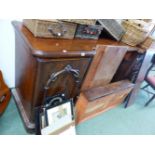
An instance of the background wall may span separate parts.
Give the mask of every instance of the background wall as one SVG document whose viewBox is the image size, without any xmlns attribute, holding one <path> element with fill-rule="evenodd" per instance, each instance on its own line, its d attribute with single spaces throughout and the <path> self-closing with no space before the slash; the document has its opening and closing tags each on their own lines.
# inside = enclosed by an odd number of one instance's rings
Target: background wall
<svg viewBox="0 0 155 155">
<path fill-rule="evenodd" d="M 2 70 L 4 79 L 8 86 L 11 88 L 15 87 L 15 36 L 13 27 L 11 23 L 11 21 L 15 20 L 22 21 L 22 19 L 11 19 L 3 20 L 5 19 L 0 19 L 0 70 Z"/>
<path fill-rule="evenodd" d="M 10 88 L 15 86 L 15 37 L 13 28 L 11 24 L 11 20 L 0 20 L 0 70 L 2 70 L 4 79 Z"/>
</svg>

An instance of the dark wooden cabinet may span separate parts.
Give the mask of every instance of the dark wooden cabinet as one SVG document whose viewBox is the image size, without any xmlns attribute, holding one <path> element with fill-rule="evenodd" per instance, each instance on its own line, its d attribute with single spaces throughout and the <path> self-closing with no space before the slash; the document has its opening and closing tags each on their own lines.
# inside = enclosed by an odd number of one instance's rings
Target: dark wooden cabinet
<svg viewBox="0 0 155 155">
<path fill-rule="evenodd" d="M 17 26 L 20 26 L 16 23 L 14 23 L 16 35 L 16 72 L 15 70 L 16 78 L 16 88 L 12 91 L 17 102 L 18 107 L 25 124 L 28 129 L 34 129 L 34 108 L 43 104 L 44 90 L 45 85 L 46 86 L 47 82 L 52 74 L 60 71 L 64 69 L 68 65 L 79 72 L 78 83 L 76 81 L 70 74 L 65 73 L 60 76 L 52 83 L 48 92 L 46 96 L 51 96 L 60 93 L 65 93 L 67 98 L 74 98 L 79 94 L 81 85 L 86 73 L 87 69 L 89 66 L 92 58 L 89 56 L 84 56 L 80 53 L 74 56 L 74 52 L 71 56 L 67 54 L 63 55 L 66 51 L 59 52 L 55 56 L 55 52 L 52 56 L 42 54 L 42 55 L 38 56 L 39 51 L 35 49 L 25 36 L 24 31 Z M 23 30 L 28 31 L 27 29 L 23 27 Z"/>
<path fill-rule="evenodd" d="M 34 113 L 35 107 L 43 104 L 44 92 L 44 88 L 52 73 L 56 73 L 64 69 L 68 65 L 79 72 L 78 84 L 72 75 L 65 73 L 58 77 L 51 85 L 47 95 L 51 96 L 62 92 L 66 93 L 68 98 L 72 97 L 76 97 L 80 93 L 81 87 L 86 76 L 89 67 L 96 52 L 96 47 L 98 44 L 107 45 L 126 46 L 125 44 L 105 39 L 97 40 L 87 40 L 75 39 L 71 40 L 59 39 L 50 39 L 38 38 L 34 37 L 30 31 L 19 22 L 14 21 L 13 25 L 15 29 L 16 49 L 16 68 L 15 73 L 16 87 L 12 91 L 12 92 L 25 125 L 27 129 L 32 130 L 35 128 L 34 121 Z M 128 52 L 134 53 L 135 51 L 140 52 L 143 50 L 135 47 L 128 47 Z"/>
</svg>

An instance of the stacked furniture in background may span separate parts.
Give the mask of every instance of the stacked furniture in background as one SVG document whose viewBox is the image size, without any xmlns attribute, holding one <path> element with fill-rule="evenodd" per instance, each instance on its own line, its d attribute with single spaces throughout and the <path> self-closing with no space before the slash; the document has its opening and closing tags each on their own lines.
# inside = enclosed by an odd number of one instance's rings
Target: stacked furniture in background
<svg viewBox="0 0 155 155">
<path fill-rule="evenodd" d="M 32 19 L 26 19 L 24 20 L 23 21 L 24 25 L 37 37 L 49 38 L 68 39 L 78 38 L 85 39 L 93 39 L 97 40 L 99 37 L 103 28 L 102 27 L 101 25 L 96 25 L 96 20 L 72 20 L 67 19 L 59 20 L 50 20 Z"/>
<path fill-rule="evenodd" d="M 26 19 L 24 20 L 23 21 L 24 25 L 32 32 L 35 37 L 51 38 L 66 39 L 80 38 L 81 39 L 90 39 L 97 40 L 100 38 L 104 38 L 109 37 L 115 40 L 120 41 L 125 32 L 124 28 L 121 25 L 117 20 L 111 19 L 101 19 L 97 20 L 93 19 L 61 19 L 57 20 L 49 19 L 51 20 L 31 19 Z"/>
</svg>

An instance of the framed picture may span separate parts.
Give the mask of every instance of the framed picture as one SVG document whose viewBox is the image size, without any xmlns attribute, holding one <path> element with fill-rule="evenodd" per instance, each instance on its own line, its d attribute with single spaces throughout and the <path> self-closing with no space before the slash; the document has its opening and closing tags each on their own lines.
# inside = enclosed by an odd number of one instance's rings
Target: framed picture
<svg viewBox="0 0 155 155">
<path fill-rule="evenodd" d="M 66 125 L 71 123 L 72 122 L 74 118 L 73 117 L 73 100 L 71 99 L 72 100 L 67 100 L 60 105 L 57 106 L 52 108 L 47 108 L 46 111 L 46 117 L 47 125 L 50 126 L 50 130 L 53 131 L 54 131 Z"/>
</svg>

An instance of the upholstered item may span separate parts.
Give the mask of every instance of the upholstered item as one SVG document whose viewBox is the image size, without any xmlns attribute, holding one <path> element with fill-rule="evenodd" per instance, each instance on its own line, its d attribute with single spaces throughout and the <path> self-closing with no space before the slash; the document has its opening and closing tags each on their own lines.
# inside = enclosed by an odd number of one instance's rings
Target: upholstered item
<svg viewBox="0 0 155 155">
<path fill-rule="evenodd" d="M 154 76 L 150 76 L 146 77 L 146 81 L 155 88 L 155 74 Z"/>
</svg>

